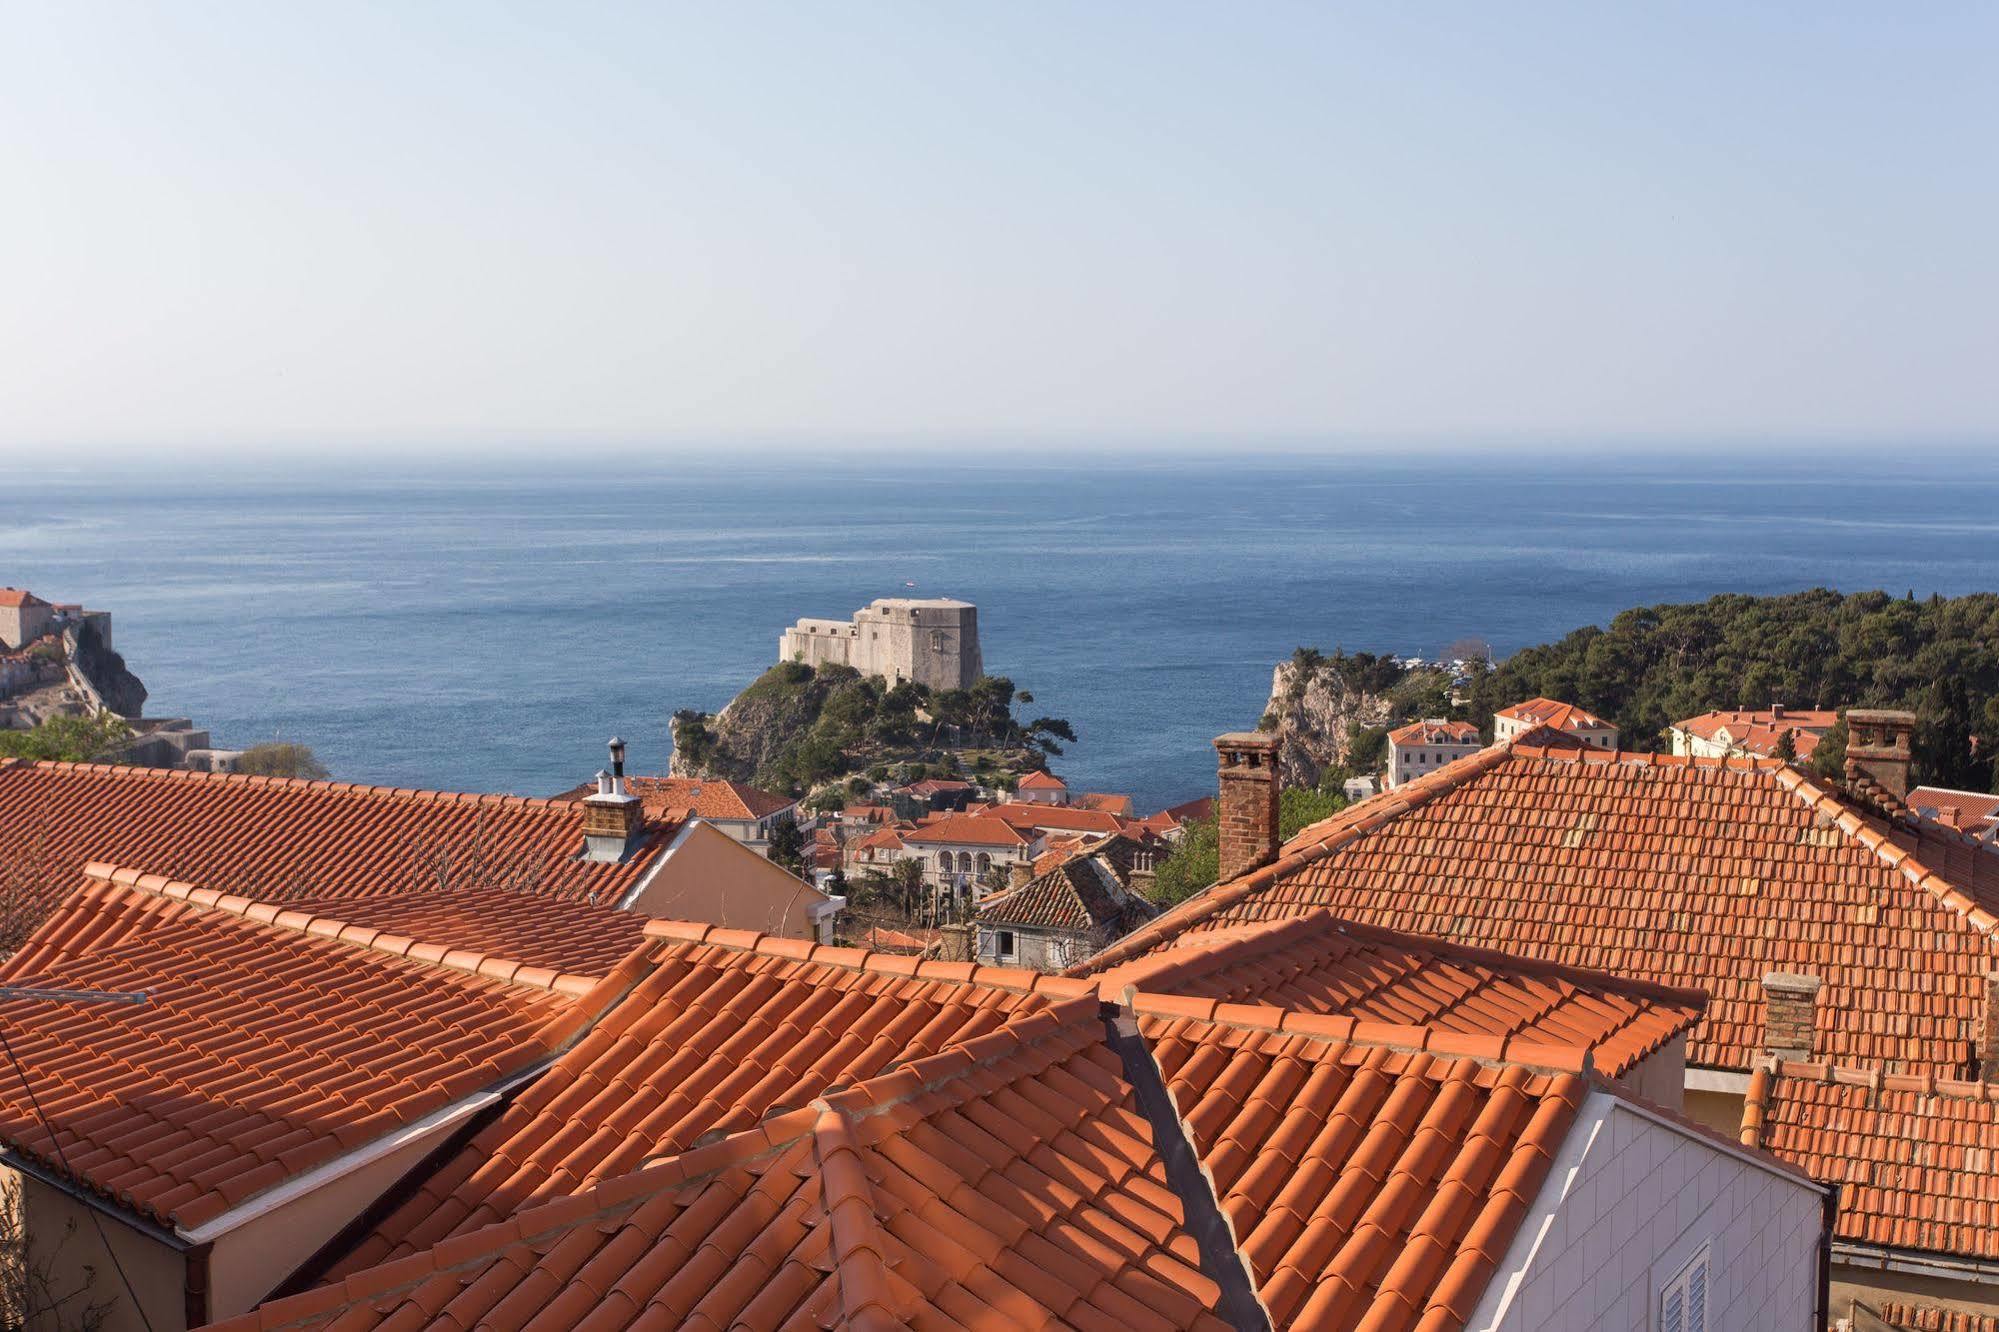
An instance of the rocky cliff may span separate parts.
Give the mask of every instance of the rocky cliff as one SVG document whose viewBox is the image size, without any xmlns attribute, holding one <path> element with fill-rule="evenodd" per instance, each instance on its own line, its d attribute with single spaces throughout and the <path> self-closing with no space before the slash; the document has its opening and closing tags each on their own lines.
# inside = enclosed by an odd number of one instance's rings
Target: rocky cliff
<svg viewBox="0 0 1999 1332">
<path fill-rule="evenodd" d="M 671 722 L 674 748 L 669 775 L 755 782 L 770 777 L 779 764 L 809 740 L 837 686 L 844 682 L 835 670 L 802 671 L 802 679 L 785 678 L 782 667 L 774 669 L 742 692 L 717 714 L 677 713 Z"/>
<path fill-rule="evenodd" d="M 1270 699 L 1259 728 L 1278 734 L 1281 779 L 1287 786 L 1316 787 L 1328 768 L 1349 766 L 1355 732 L 1392 726 L 1429 708 L 1429 715 L 1440 715 L 1448 703 L 1448 675 L 1430 670 L 1406 671 L 1387 658 L 1339 653 L 1327 657 L 1306 648 L 1274 669 Z"/>
<path fill-rule="evenodd" d="M 142 681 L 130 671 L 121 655 L 104 645 L 95 625 L 86 623 L 65 633 L 70 665 L 102 703 L 103 707 L 124 718 L 141 717 L 148 692 Z"/>
</svg>

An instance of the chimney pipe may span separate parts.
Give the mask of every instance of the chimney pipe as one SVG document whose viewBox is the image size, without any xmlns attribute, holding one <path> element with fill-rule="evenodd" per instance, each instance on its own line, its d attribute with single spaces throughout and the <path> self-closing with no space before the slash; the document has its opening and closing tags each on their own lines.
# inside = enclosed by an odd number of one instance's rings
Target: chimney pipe
<svg viewBox="0 0 1999 1332">
<path fill-rule="evenodd" d="M 1278 849 L 1278 739 L 1264 732 L 1240 732 L 1222 735 L 1213 742 L 1218 754 L 1218 820 L 1219 882 L 1224 882 L 1275 860 Z"/>
<path fill-rule="evenodd" d="M 1915 714 L 1907 711 L 1870 709 L 1849 709 L 1845 715 L 1848 731 L 1845 765 L 1848 780 L 1864 775 L 1901 801 L 1908 794 L 1912 734 L 1916 721 Z"/>
<path fill-rule="evenodd" d="M 1820 978 L 1812 975 L 1772 972 L 1761 977 L 1765 998 L 1764 1051 L 1788 1061 L 1801 1061 L 1810 1059 L 1814 1044 L 1816 996 L 1821 986 Z"/>
<path fill-rule="evenodd" d="M 1008 885 L 1010 889 L 1024 886 L 1034 879 L 1033 861 L 1016 861 L 1008 863 Z"/>
<path fill-rule="evenodd" d="M 623 772 L 625 745 L 615 737 L 608 744 L 614 767 L 609 776 L 600 770 L 597 775 L 598 791 L 583 800 L 584 861 L 620 863 L 635 850 L 641 838 L 644 823 L 642 802 L 626 790 Z"/>
</svg>

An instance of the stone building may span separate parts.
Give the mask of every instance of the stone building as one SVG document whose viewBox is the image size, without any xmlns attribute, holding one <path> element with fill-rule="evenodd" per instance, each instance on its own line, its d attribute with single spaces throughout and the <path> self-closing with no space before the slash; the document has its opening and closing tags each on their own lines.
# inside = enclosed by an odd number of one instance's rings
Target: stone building
<svg viewBox="0 0 1999 1332">
<path fill-rule="evenodd" d="M 46 633 L 54 617 L 54 608 L 46 601 L 23 589 L 0 587 L 0 646 L 10 649 L 20 649 Z"/>
<path fill-rule="evenodd" d="M 976 921 L 976 961 L 986 965 L 1014 966 L 1054 973 L 1083 960 L 1159 913 L 1141 890 L 1154 881 L 1156 851 L 1129 837 L 1115 835 L 1099 840 L 1065 858 L 1051 868 L 982 901 Z"/>
<path fill-rule="evenodd" d="M 778 661 L 799 662 L 809 666 L 841 665 L 897 683 L 908 680 L 938 690 L 968 687 L 983 674 L 975 605 L 958 600 L 882 598 L 857 611 L 851 620 L 802 619 L 781 634 Z"/>
<path fill-rule="evenodd" d="M 1425 719 L 1391 731 L 1388 736 L 1387 789 L 1393 789 L 1414 778 L 1479 750 L 1482 744 L 1477 728 L 1468 722 L 1439 719 Z"/>
</svg>

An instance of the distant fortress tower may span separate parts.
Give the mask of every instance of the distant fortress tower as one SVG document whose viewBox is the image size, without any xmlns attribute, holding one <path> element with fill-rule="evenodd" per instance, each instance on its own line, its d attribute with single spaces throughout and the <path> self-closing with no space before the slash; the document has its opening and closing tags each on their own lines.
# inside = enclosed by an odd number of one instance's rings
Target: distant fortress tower
<svg viewBox="0 0 1999 1332">
<path fill-rule="evenodd" d="M 882 598 L 856 612 L 852 620 L 802 619 L 780 636 L 779 662 L 798 661 L 810 666 L 843 665 L 896 682 L 911 681 L 939 690 L 968 687 L 983 674 L 975 605 L 952 599 Z"/>
</svg>

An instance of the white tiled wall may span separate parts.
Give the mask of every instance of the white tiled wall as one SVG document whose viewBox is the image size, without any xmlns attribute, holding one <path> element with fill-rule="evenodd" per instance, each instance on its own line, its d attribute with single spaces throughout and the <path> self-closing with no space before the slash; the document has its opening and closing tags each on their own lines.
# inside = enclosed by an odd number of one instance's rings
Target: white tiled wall
<svg viewBox="0 0 1999 1332">
<path fill-rule="evenodd" d="M 1565 1157 L 1558 1160 L 1471 1326 L 1483 1329 L 1656 1329 L 1659 1291 L 1705 1243 L 1710 1256 L 1708 1327 L 1719 1332 L 1808 1328 L 1812 1322 L 1822 1197 L 1816 1190 L 1735 1157 L 1703 1137 L 1652 1120 L 1613 1097 L 1594 1092 L 1582 1108 Z"/>
</svg>

